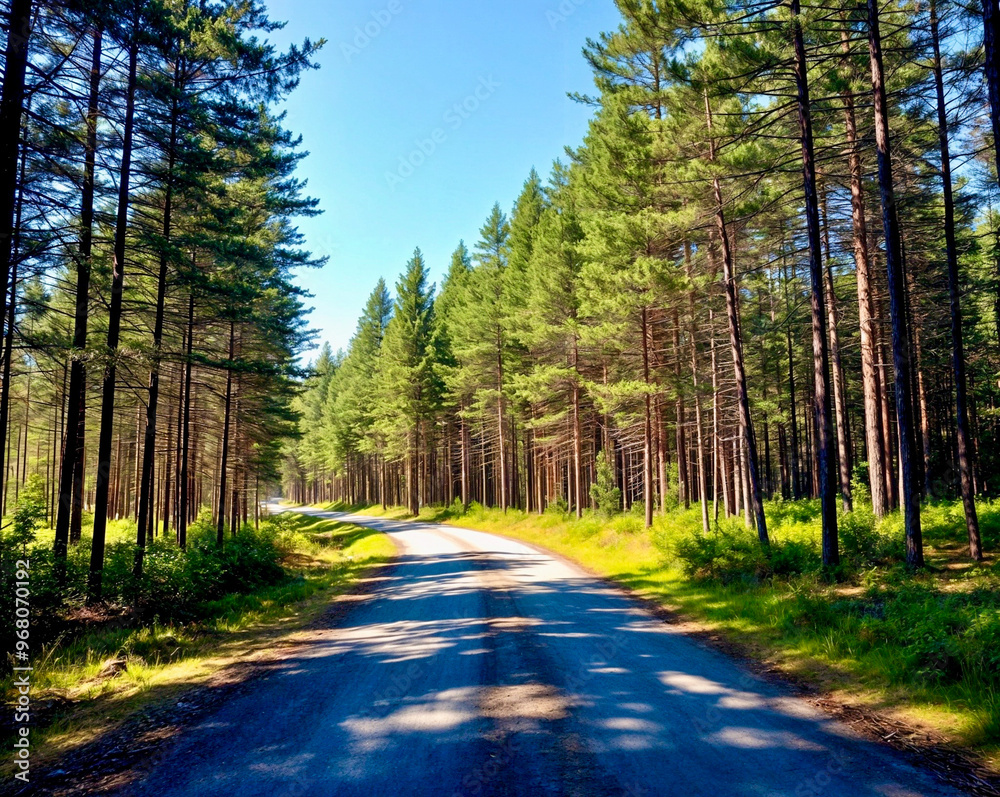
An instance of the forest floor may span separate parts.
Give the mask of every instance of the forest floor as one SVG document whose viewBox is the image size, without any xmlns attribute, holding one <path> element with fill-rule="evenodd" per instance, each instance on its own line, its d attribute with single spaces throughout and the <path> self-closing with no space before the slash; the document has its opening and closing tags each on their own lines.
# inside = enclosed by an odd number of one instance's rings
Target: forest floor
<svg viewBox="0 0 1000 797">
<path fill-rule="evenodd" d="M 557 553 L 651 601 L 688 625 L 691 632 L 794 682 L 831 705 L 833 713 L 855 712 L 859 723 L 900 746 L 969 752 L 996 774 L 1000 769 L 1000 606 L 1000 501 L 980 504 L 981 525 L 988 556 L 979 567 L 968 560 L 961 504 L 937 503 L 926 506 L 923 515 L 927 568 L 912 574 L 890 552 L 902 537 L 900 518 L 893 516 L 865 531 L 842 519 L 842 539 L 846 547 L 869 552 L 869 562 L 843 569 L 833 577 L 820 571 L 755 577 L 753 572 L 708 573 L 691 565 L 690 541 L 700 536 L 700 513 L 696 507 L 658 517 L 651 532 L 644 529 L 641 517 L 632 514 L 603 519 L 588 513 L 582 520 L 560 513 L 532 514 L 473 507 L 463 514 L 460 507 L 424 508 L 417 519 L 487 531 L 534 544 Z M 772 539 L 787 558 L 815 551 L 819 540 L 818 508 L 811 502 L 778 502 L 767 507 Z M 406 509 L 353 508 L 353 513 L 406 519 Z"/>
<path fill-rule="evenodd" d="M 115 622 L 112 609 L 93 619 L 93 629 L 50 644 L 34 665 L 32 676 L 32 770 L 42 772 L 61 766 L 73 752 L 118 731 L 137 716 L 164 706 L 194 709 L 206 699 L 195 695 L 201 686 L 226 686 L 247 677 L 249 670 L 295 642 L 296 634 L 327 613 L 338 596 L 345 595 L 368 570 L 390 559 L 396 550 L 387 536 L 364 527 L 289 513 L 294 544 L 282 564 L 288 575 L 282 582 L 242 594 L 232 594 L 198 607 L 198 619 L 184 623 L 136 622 L 123 612 L 122 622 Z M 0 782 L 7 782 L 14 770 L 8 760 L 0 764 Z M 129 527 L 112 525 L 112 535 L 130 533 Z M 4 695 L 12 692 L 9 678 L 2 685 Z"/>
</svg>

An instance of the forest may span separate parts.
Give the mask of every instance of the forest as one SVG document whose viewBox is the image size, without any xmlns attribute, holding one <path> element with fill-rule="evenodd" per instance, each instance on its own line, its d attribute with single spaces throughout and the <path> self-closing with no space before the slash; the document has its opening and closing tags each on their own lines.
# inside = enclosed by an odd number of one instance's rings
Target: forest
<svg viewBox="0 0 1000 797">
<path fill-rule="evenodd" d="M 820 503 L 823 566 L 839 564 L 838 523 L 858 506 L 870 507 L 876 519 L 900 513 L 909 567 L 922 567 L 921 507 L 932 501 L 960 500 L 971 560 L 985 556 L 976 507 L 1000 490 L 1000 221 L 996 171 L 1000 125 L 996 10 L 990 3 L 916 2 L 823 5 L 620 0 L 621 26 L 586 43 L 596 92 L 574 97 L 594 110 L 585 141 L 554 164 L 546 181 L 532 169 L 510 212 L 495 204 L 471 247 L 460 242 L 439 288 L 418 248 L 391 293 L 383 280 L 375 286 L 347 352 L 322 351 L 294 407 L 305 419 L 283 465 L 285 493 L 296 501 L 421 506 L 456 503 L 536 512 L 637 511 L 647 524 L 678 507 L 698 507 L 704 533 L 726 518 L 741 517 L 765 547 L 770 541 L 764 503 L 813 498 Z"/>
<path fill-rule="evenodd" d="M 1000 15 L 996 0 L 899 0 L 825 5 L 794 0 L 614 0 L 616 25 L 579 43 L 590 90 L 569 96 L 585 112 L 586 131 L 545 171 L 505 169 L 519 195 L 487 207 L 466 232 L 449 213 L 441 263 L 415 249 L 394 283 L 377 278 L 346 348 L 319 343 L 301 274 L 328 264 L 308 248 L 322 212 L 289 100 L 307 94 L 325 39 L 294 39 L 259 0 L 0 0 L 0 266 L 4 295 L 0 368 L 0 676 L 19 749 L 0 768 L 27 783 L 29 762 L 56 794 L 105 793 L 100 785 L 156 769 L 162 781 L 148 793 L 185 795 L 252 786 L 262 794 L 396 793 L 401 761 L 414 768 L 413 794 L 442 794 L 438 762 L 496 770 L 475 793 L 527 793 L 540 761 L 559 778 L 637 773 L 659 790 L 668 744 L 684 751 L 701 794 L 726 738 L 726 772 L 739 770 L 739 794 L 818 793 L 798 773 L 845 779 L 828 761 L 855 743 L 826 720 L 855 711 L 886 746 L 843 771 L 880 793 L 938 794 L 881 781 L 890 745 L 926 756 L 920 767 L 996 785 L 1000 760 Z M 821 718 L 756 701 L 755 666 L 830 697 Z M 379 29 L 399 15 L 374 56 L 418 16 L 393 3 L 364 17 Z M 361 124 L 325 79 L 321 96 L 343 127 Z M 378 260 L 329 264 L 345 287 Z M 338 74 L 373 96 L 374 68 Z M 213 739 L 192 762 L 172 740 Z M 775 766 L 737 763 L 767 746 Z M 695 627 L 731 656 L 707 657 Z M 652 635 L 666 615 L 691 625 Z M 477 773 L 456 770 L 449 780 L 467 789 Z M 583 781 L 578 793 L 614 793 Z"/>
<path fill-rule="evenodd" d="M 260 3 L 133 0 L 114 2 L 14 0 L 3 8 L 5 43 L 0 122 L 0 260 L 6 292 L 0 406 L 0 502 L 3 515 L 4 629 L 12 632 L 14 559 L 33 549 L 40 610 L 119 597 L 130 590 L 120 572 L 109 594 L 105 570 L 112 541 L 119 560 L 130 558 L 132 578 L 142 580 L 147 544 L 164 540 L 184 551 L 190 526 L 209 510 L 217 538 L 257 517 L 260 486 L 279 477 L 284 442 L 295 430 L 294 397 L 300 372 L 297 356 L 309 342 L 302 293 L 292 278 L 297 268 L 322 265 L 306 251 L 293 219 L 319 213 L 295 172 L 303 156 L 297 136 L 285 128 L 278 107 L 312 63 L 318 45 L 308 41 L 282 52 L 266 41 L 279 28 Z"/>
</svg>

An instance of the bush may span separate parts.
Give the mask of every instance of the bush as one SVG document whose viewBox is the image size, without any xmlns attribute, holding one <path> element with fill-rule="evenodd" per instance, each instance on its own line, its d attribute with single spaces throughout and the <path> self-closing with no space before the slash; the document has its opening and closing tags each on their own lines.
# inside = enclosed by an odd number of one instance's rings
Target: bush
<svg viewBox="0 0 1000 797">
<path fill-rule="evenodd" d="M 597 462 L 596 483 L 592 484 L 590 490 L 590 496 L 596 506 L 598 513 L 605 517 L 610 517 L 620 512 L 622 500 L 621 490 L 616 486 L 613 470 L 606 457 L 600 457 Z"/>
<path fill-rule="evenodd" d="M 120 540 L 107 545 L 102 583 L 105 602 L 134 610 L 137 619 L 186 620 L 205 615 L 206 604 L 228 595 L 251 593 L 262 587 L 278 584 L 289 578 L 281 563 L 297 546 L 301 535 L 284 519 L 267 520 L 259 531 L 247 525 L 234 536 L 227 536 L 221 549 L 216 544 L 216 531 L 208 521 L 191 525 L 186 552 L 179 549 L 172 539 L 160 537 L 149 542 L 144 553 L 142 578 L 136 580 L 133 570 L 137 546 L 130 540 Z M 82 543 L 69 548 L 64 586 L 59 587 L 52 548 L 38 545 L 27 548 L 31 564 L 32 638 L 40 643 L 53 638 L 66 627 L 65 609 L 82 605 L 86 597 L 90 547 Z M 2 613 L 2 628 L 8 639 L 13 632 L 14 562 L 24 556 L 24 545 L 13 543 L 25 534 L 0 534 L 0 554 L 4 584 Z"/>
<path fill-rule="evenodd" d="M 855 463 L 851 479 L 851 484 L 852 496 L 855 507 L 871 503 L 870 479 L 869 464 L 866 460 Z"/>
<path fill-rule="evenodd" d="M 726 583 L 757 583 L 775 576 L 786 576 L 818 571 L 820 567 L 820 557 L 813 544 L 799 540 L 772 541 L 771 546 L 763 547 L 753 531 L 732 524 L 712 534 L 690 532 L 680 537 L 674 545 L 674 553 L 686 574 L 696 578 L 706 578 Z"/>
<path fill-rule="evenodd" d="M 769 530 L 783 526 L 791 526 L 803 524 L 817 523 L 821 522 L 821 508 L 819 500 L 812 500 L 805 499 L 792 501 L 774 501 L 765 503 L 765 512 Z"/>
<path fill-rule="evenodd" d="M 905 559 L 905 542 L 900 534 L 892 532 L 887 524 L 879 524 L 869 506 L 860 506 L 850 513 L 843 514 L 839 519 L 839 534 L 842 556 L 845 562 L 854 568 L 859 568 L 890 564 Z"/>
<path fill-rule="evenodd" d="M 545 508 L 545 514 L 553 515 L 564 516 L 569 514 L 569 505 L 567 501 L 564 497 L 561 496 L 550 502 Z"/>
<path fill-rule="evenodd" d="M 18 609 L 26 612 L 25 605 L 34 613 L 37 611 L 33 593 L 36 567 L 31 546 L 35 539 L 36 532 L 46 516 L 44 480 L 36 474 L 30 477 L 20 493 L 13 510 L 10 523 L 0 530 L 0 626 L 5 652 L 13 652 Z M 26 604 L 17 605 L 17 582 L 27 580 L 31 584 Z M 28 560 L 29 566 L 27 570 L 17 565 L 24 560 Z M 5 671 L 10 662 L 5 658 L 3 667 Z"/>
</svg>

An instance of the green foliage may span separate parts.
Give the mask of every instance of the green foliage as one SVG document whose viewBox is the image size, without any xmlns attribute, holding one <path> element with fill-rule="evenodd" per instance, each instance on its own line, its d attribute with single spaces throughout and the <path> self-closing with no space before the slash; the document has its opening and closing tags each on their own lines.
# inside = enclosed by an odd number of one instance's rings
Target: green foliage
<svg viewBox="0 0 1000 797">
<path fill-rule="evenodd" d="M 559 495 L 555 500 L 551 500 L 545 507 L 545 513 L 550 515 L 559 516 L 567 516 L 569 513 L 569 505 L 565 498 Z"/>
<path fill-rule="evenodd" d="M 855 568 L 861 568 L 882 565 L 887 565 L 905 560 L 905 547 L 904 538 L 893 530 L 889 523 L 878 523 L 869 505 L 860 504 L 853 512 L 842 515 L 839 521 L 839 531 L 842 555 L 845 561 Z"/>
<path fill-rule="evenodd" d="M 48 548 L 32 549 L 37 530 L 46 516 L 44 479 L 36 474 L 30 477 L 22 489 L 13 510 L 11 519 L 7 526 L 0 530 L 0 637 L 6 646 L 5 651 L 10 652 L 14 651 L 15 628 L 19 608 L 28 607 L 32 614 L 39 614 L 39 598 L 45 598 L 44 578 L 41 584 L 35 576 L 46 556 L 51 560 L 51 555 Z M 5 672 L 10 663 L 6 656 L 0 666 Z M 22 585 L 22 600 L 18 601 L 18 584 Z M 36 549 L 42 556 L 41 560 L 35 558 Z"/>
<path fill-rule="evenodd" d="M 597 507 L 598 513 L 605 517 L 610 517 L 620 512 L 622 499 L 621 490 L 617 486 L 612 467 L 605 457 L 600 457 L 597 464 L 596 482 L 590 487 L 590 495 Z"/>
<path fill-rule="evenodd" d="M 171 540 L 160 537 L 148 543 L 142 577 L 137 581 L 132 571 L 136 547 L 127 534 L 107 546 L 104 575 L 104 600 L 139 621 L 156 617 L 164 621 L 187 620 L 205 615 L 205 604 L 233 595 L 249 594 L 264 587 L 280 584 L 290 578 L 282 565 L 291 551 L 302 547 L 303 539 L 281 516 L 263 521 L 259 530 L 246 525 L 219 548 L 211 518 L 204 517 L 190 528 L 188 549 L 184 552 Z M 32 638 L 39 647 L 67 628 L 64 616 L 83 605 L 87 592 L 89 546 L 82 544 L 70 548 L 64 581 L 60 585 L 51 547 L 39 545 L 29 548 Z M 14 561 L 24 556 L 21 548 L 4 544 L 2 551 L 3 593 L 0 599 L 9 603 L 3 612 L 4 633 L 12 633 Z"/>
<path fill-rule="evenodd" d="M 397 459 L 417 457 L 423 422 L 432 417 L 440 395 L 438 375 L 435 368 L 437 361 L 433 288 L 428 282 L 428 269 L 418 248 L 397 283 L 393 315 L 387 326 L 380 356 L 376 405 L 377 425 L 386 440 L 390 456 Z"/>
<path fill-rule="evenodd" d="M 728 523 L 715 532 L 707 534 L 699 532 L 685 534 L 674 542 L 668 553 L 676 557 L 687 575 L 696 578 L 714 580 L 725 584 L 732 583 L 757 584 L 777 576 L 787 576 L 818 571 L 822 562 L 815 544 L 799 540 L 775 540 L 767 547 L 761 545 L 756 533 L 735 523 Z"/>
<path fill-rule="evenodd" d="M 46 484 L 43 477 L 37 473 L 31 475 L 23 487 L 13 509 L 10 529 L 3 532 L 3 545 L 18 547 L 23 551 L 34 541 L 37 529 L 41 526 L 47 516 L 46 493 Z"/>
</svg>

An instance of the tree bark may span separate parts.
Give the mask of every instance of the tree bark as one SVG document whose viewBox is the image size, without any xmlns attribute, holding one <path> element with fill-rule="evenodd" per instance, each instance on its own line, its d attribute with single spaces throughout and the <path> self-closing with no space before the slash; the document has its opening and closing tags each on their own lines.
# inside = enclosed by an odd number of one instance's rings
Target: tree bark
<svg viewBox="0 0 1000 797">
<path fill-rule="evenodd" d="M 853 467 L 850 428 L 847 409 L 846 380 L 841 353 L 839 330 L 840 318 L 832 270 L 829 229 L 826 195 L 824 190 L 823 201 L 823 231 L 826 266 L 824 271 L 825 289 L 827 298 L 830 356 L 833 380 L 834 402 L 837 436 L 839 473 L 843 512 L 853 512 L 852 475 Z"/>
<path fill-rule="evenodd" d="M 997 45 L 1000 40 L 1000 11 L 997 0 L 982 0 L 983 9 L 984 29 L 985 68 L 991 112 L 991 124 L 994 138 L 995 164 L 1000 179 L 1000 50 Z"/>
<path fill-rule="evenodd" d="M 499 474 L 499 501 L 501 510 L 506 513 L 508 506 L 508 486 L 504 422 L 505 418 L 504 407 L 504 377 L 502 339 L 498 330 L 496 343 L 497 347 L 497 419 Z"/>
<path fill-rule="evenodd" d="M 59 495 L 55 534 L 55 556 L 57 560 L 65 560 L 68 542 L 79 538 L 82 514 L 83 473 L 85 453 L 86 369 L 83 357 L 87 342 L 94 214 L 96 156 L 103 36 L 102 31 L 98 26 L 93 33 L 92 53 L 88 103 L 84 172 L 81 199 L 81 227 L 77 273 L 73 347 L 71 363 L 66 425 L 59 481 Z"/>
<path fill-rule="evenodd" d="M 696 332 L 696 307 L 690 241 L 685 241 L 685 268 L 688 281 L 688 296 L 690 356 L 696 429 L 697 462 L 699 493 L 703 531 L 707 534 L 710 530 L 704 433 L 702 407 L 698 374 L 698 364 Z"/>
<path fill-rule="evenodd" d="M 723 276 L 725 284 L 727 310 L 735 379 L 737 388 L 740 418 L 740 430 L 748 451 L 751 500 L 758 536 L 762 544 L 768 545 L 769 541 L 763 507 L 759 476 L 757 466 L 757 447 L 751 419 L 737 307 L 735 277 L 722 200 L 720 181 L 716 175 L 713 186 L 716 209 L 716 222 L 722 250 Z"/>
<path fill-rule="evenodd" d="M 170 129 L 167 158 L 167 166 L 162 227 L 162 238 L 157 281 L 157 291 L 153 338 L 152 366 L 150 371 L 143 448 L 141 487 L 139 496 L 136 549 L 133 571 L 136 578 L 141 578 L 146 541 L 145 529 L 151 514 L 150 507 L 152 495 L 153 475 L 157 428 L 161 356 L 169 259 L 168 250 L 171 242 L 174 181 L 174 171 L 176 166 L 179 113 L 179 95 L 182 64 L 177 62 L 174 66 L 173 90 L 171 101 Z"/>
<path fill-rule="evenodd" d="M 235 355 L 235 322 L 231 320 L 229 327 L 229 343 L 225 403 L 224 409 L 225 413 L 223 435 L 221 446 L 221 459 L 219 469 L 218 511 L 217 526 L 217 544 L 220 548 L 224 543 L 224 534 L 226 514 L 226 501 L 227 497 L 229 453 L 231 430 L 231 415 L 233 392 L 232 366 Z"/>
<path fill-rule="evenodd" d="M 577 499 L 576 504 L 576 517 L 582 518 L 583 514 L 585 495 L 583 483 L 582 454 L 582 437 L 579 377 L 579 340 L 574 335 L 573 344 L 573 374 L 572 397 L 573 429 L 573 462 L 575 491 Z"/>
<path fill-rule="evenodd" d="M 854 96 L 850 89 L 841 96 L 845 110 L 845 122 L 849 159 L 852 212 L 852 227 L 859 310 L 860 344 L 864 406 L 866 445 L 868 456 L 869 480 L 873 509 L 876 518 L 883 518 L 889 512 L 885 484 L 886 463 L 884 458 L 881 404 L 881 382 L 877 371 L 874 320 L 874 307 L 871 290 L 867 224 L 863 182 L 864 177 L 857 137 Z M 849 53 L 848 35 L 845 30 L 842 34 L 842 49 L 846 57 Z"/>
<path fill-rule="evenodd" d="M 2 89 L 0 96 L 0 274 L 4 291 L 10 287 L 10 275 L 13 259 L 15 224 L 22 115 L 25 95 L 25 80 L 31 30 L 32 0 L 12 0 L 8 20 L 8 33 Z"/>
<path fill-rule="evenodd" d="M 956 427 L 957 463 L 971 557 L 976 561 L 983 561 L 983 551 L 975 499 L 969 420 L 961 303 L 961 291 L 955 230 L 954 205 L 950 158 L 949 132 L 943 80 L 938 20 L 935 0 L 930 1 L 930 20 L 934 60 L 934 67 L 944 209 L 944 218 L 949 296 L 953 375 L 956 398 Z M 992 67 L 995 73 L 998 66 L 994 63 Z M 996 0 L 984 0 L 988 4 Z"/>
<path fill-rule="evenodd" d="M 675 374 L 677 395 L 675 401 L 675 441 L 677 453 L 678 479 L 678 500 L 687 510 L 690 506 L 689 475 L 689 468 L 686 433 L 686 416 L 684 396 L 681 386 L 681 354 L 679 314 L 675 311 L 673 315 L 673 343 L 675 363 Z"/>
<path fill-rule="evenodd" d="M 648 310 L 643 306 L 641 313 L 642 357 L 643 377 L 646 390 L 644 397 L 643 477 L 645 525 L 647 529 L 652 526 L 653 516 L 652 418 L 651 396 L 649 390 L 651 385 L 650 376 Z"/>
<path fill-rule="evenodd" d="M 180 471 L 178 480 L 179 502 L 177 541 L 182 550 L 186 550 L 187 532 L 190 515 L 189 505 L 191 494 L 191 486 L 189 474 L 190 443 L 191 437 L 192 373 L 193 333 L 195 302 L 193 288 L 189 288 L 189 293 L 183 392 L 183 417 L 181 434 Z"/>
<path fill-rule="evenodd" d="M 886 246 L 886 260 L 892 329 L 893 357 L 895 376 L 897 419 L 903 488 L 902 502 L 907 549 L 907 564 L 912 568 L 923 567 L 923 549 L 920 510 L 919 486 L 916 482 L 914 423 L 910 381 L 909 338 L 906 322 L 906 287 L 901 256 L 901 245 L 893 176 L 885 83 L 879 20 L 878 0 L 868 0 L 869 46 L 874 104 L 874 112 L 879 181 Z"/>
<path fill-rule="evenodd" d="M 799 124 L 803 167 L 803 179 L 809 248 L 814 374 L 814 417 L 819 488 L 822 510 L 822 556 L 824 565 L 830 567 L 839 564 L 835 469 L 830 393 L 828 389 L 829 359 L 820 219 L 815 167 L 812 124 L 809 103 L 808 71 L 800 13 L 800 0 L 791 0 L 790 8 L 793 19 L 793 31 Z"/>
<path fill-rule="evenodd" d="M 95 510 L 88 587 L 88 601 L 95 602 L 101 599 L 111 465 L 111 453 L 115 414 L 116 361 L 120 336 L 130 193 L 130 186 L 137 77 L 139 20 L 137 7 L 130 32 L 128 77 L 119 182 L 119 193 L 116 226 L 111 293 L 106 350 L 107 359 L 103 382 L 102 405 L 95 493 Z"/>
</svg>

